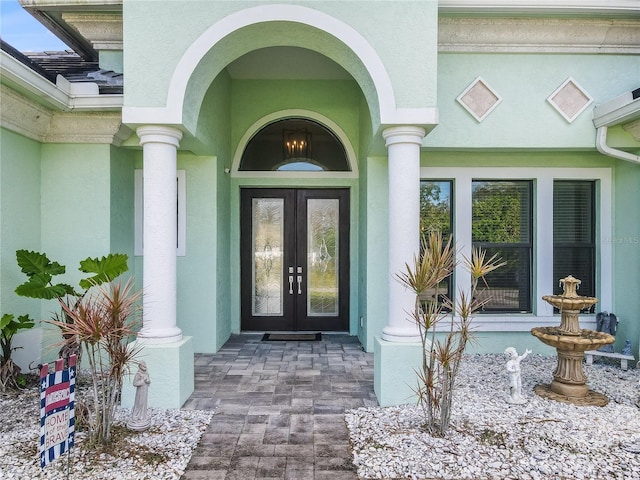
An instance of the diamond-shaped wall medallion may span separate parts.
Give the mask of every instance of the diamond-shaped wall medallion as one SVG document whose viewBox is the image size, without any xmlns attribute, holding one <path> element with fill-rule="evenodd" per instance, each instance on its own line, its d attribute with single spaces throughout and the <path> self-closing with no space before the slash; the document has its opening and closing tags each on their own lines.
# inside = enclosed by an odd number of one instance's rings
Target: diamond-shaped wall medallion
<svg viewBox="0 0 640 480">
<path fill-rule="evenodd" d="M 498 105 L 503 99 L 480 77 L 478 77 L 455 99 L 479 122 L 483 121 Z"/>
<path fill-rule="evenodd" d="M 569 76 L 546 100 L 563 116 L 567 122 L 572 123 L 593 101 L 590 95 Z"/>
</svg>

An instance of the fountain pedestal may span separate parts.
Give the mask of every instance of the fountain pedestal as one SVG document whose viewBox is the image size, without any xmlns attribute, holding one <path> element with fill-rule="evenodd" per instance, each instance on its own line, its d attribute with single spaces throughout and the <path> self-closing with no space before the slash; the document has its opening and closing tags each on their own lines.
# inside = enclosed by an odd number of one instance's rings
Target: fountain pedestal
<svg viewBox="0 0 640 480">
<path fill-rule="evenodd" d="M 604 345 L 613 343 L 615 338 L 608 334 L 585 329 L 580 329 L 578 316 L 581 310 L 597 303 L 598 299 L 594 297 L 581 297 L 576 294 L 576 289 L 581 281 L 570 276 L 560 280 L 564 291 L 563 295 L 543 296 L 544 300 L 560 310 L 561 314 L 561 323 L 559 327 L 536 327 L 531 330 L 532 335 L 536 336 L 542 342 L 555 348 L 557 352 L 557 366 L 553 374 L 553 380 L 550 385 L 539 385 L 534 388 L 535 393 L 543 397 L 558 401 L 580 405 L 605 406 L 608 402 L 607 397 L 600 393 L 591 391 L 586 384 L 587 378 L 583 370 L 584 352 L 588 350 L 596 350 Z"/>
</svg>

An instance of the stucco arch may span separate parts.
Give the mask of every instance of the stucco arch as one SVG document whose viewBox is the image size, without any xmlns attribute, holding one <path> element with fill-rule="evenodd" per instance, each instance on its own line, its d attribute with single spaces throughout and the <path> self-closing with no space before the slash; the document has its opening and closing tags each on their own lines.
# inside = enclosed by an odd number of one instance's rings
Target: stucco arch
<svg viewBox="0 0 640 480">
<path fill-rule="evenodd" d="M 199 108 L 210 84 L 227 65 L 237 58 L 255 49 L 273 46 L 295 46 L 310 49 L 326 56 L 337 63 L 350 73 L 361 88 L 369 109 L 374 133 L 381 124 L 406 123 L 433 123 L 433 112 L 426 112 L 421 109 L 397 109 L 393 87 L 384 65 L 376 51 L 358 31 L 341 21 L 321 11 L 298 5 L 263 5 L 235 12 L 216 22 L 197 38 L 182 55 L 173 72 L 170 82 L 165 107 L 125 107 L 123 113 L 125 124 L 161 123 L 180 126 L 194 134 Z"/>
<path fill-rule="evenodd" d="M 362 90 L 372 116 L 372 125 L 378 126 L 383 118 L 390 117 L 396 109 L 393 87 L 383 64 L 378 55 L 362 35 L 346 24 L 320 11 L 301 6 L 289 5 L 265 5 L 239 11 L 223 18 L 206 30 L 187 50 L 178 63 L 171 79 L 166 110 L 181 116 L 182 124 L 188 127 L 196 121 L 195 115 L 210 83 L 225 66 L 246 53 L 257 48 L 286 45 L 306 48 L 321 53 L 339 64 L 352 75 Z"/>
</svg>

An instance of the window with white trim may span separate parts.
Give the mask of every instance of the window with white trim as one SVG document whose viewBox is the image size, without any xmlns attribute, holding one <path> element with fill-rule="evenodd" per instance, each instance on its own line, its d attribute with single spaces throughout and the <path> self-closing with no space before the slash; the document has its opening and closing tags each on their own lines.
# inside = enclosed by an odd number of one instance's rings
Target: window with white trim
<svg viewBox="0 0 640 480">
<path fill-rule="evenodd" d="M 487 259 L 495 255 L 507 264 L 485 276 L 486 284 L 479 284 L 478 298 L 485 303 L 481 309 L 486 312 L 495 311 L 523 313 L 531 312 L 532 240 L 532 185 L 530 181 L 514 180 L 474 180 L 472 184 L 472 246 L 485 250 Z"/>
<path fill-rule="evenodd" d="M 555 180 L 553 198 L 553 277 L 559 279 L 564 278 L 570 275 L 581 280 L 579 294 L 585 296 L 596 296 L 596 270 L 595 266 L 596 256 L 595 233 L 595 182 L 580 180 Z M 562 288 L 557 282 L 554 288 L 554 294 L 562 294 Z M 595 304 L 591 309 L 592 314 L 595 310 Z"/>
<path fill-rule="evenodd" d="M 612 218 L 613 188 L 611 168 L 539 167 L 470 167 L 434 166 L 421 168 L 421 179 L 425 181 L 437 181 L 444 178 L 451 179 L 455 192 L 452 196 L 452 227 L 460 254 L 471 255 L 473 240 L 473 182 L 493 180 L 524 182 L 530 185 L 530 291 L 530 310 L 522 313 L 517 310 L 486 310 L 473 321 L 478 331 L 527 331 L 536 326 L 552 326 L 558 324 L 557 313 L 542 297 L 557 292 L 559 277 L 564 277 L 564 267 L 559 266 L 565 261 L 561 248 L 574 248 L 571 270 L 582 263 L 581 258 L 588 258 L 589 266 L 573 274 L 585 282 L 579 293 L 598 297 L 597 309 L 611 310 L 613 300 L 612 284 L 613 278 Z M 454 296 L 460 290 L 469 291 L 470 277 L 463 265 L 457 265 L 453 283 Z M 554 237 L 554 230 L 561 228 L 558 223 L 568 221 L 567 216 L 576 217 L 571 226 L 575 241 L 570 240 L 568 231 L 561 231 Z M 585 315 L 581 317 L 581 327 L 595 329 L 595 316 Z M 561 194 L 574 198 L 561 208 L 557 205 Z M 488 283 L 492 288 L 498 284 L 490 279 Z M 554 195 L 557 200 L 554 209 Z"/>
<path fill-rule="evenodd" d="M 177 237 L 176 254 L 181 257 L 186 255 L 186 170 L 177 170 L 177 196 L 176 200 L 177 218 L 177 222 L 176 226 L 177 232 Z M 134 173 L 135 177 L 134 210 L 135 225 L 134 232 L 134 239 L 135 245 L 134 254 L 137 256 L 143 256 L 143 201 L 144 197 L 143 192 L 143 170 L 137 168 Z"/>
</svg>

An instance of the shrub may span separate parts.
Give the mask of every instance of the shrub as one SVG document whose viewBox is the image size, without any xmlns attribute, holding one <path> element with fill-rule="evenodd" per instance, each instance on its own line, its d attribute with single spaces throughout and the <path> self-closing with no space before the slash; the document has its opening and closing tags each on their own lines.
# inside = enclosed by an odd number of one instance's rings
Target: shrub
<svg viewBox="0 0 640 480">
<path fill-rule="evenodd" d="M 64 314 L 70 321 L 48 320 L 47 322 L 60 328 L 63 335 L 63 346 L 75 342 L 81 345 L 88 363 L 92 379 L 92 401 L 86 405 L 88 411 L 89 439 L 90 444 L 109 444 L 116 407 L 119 401 L 124 376 L 139 350 L 129 347 L 128 343 L 135 334 L 141 311 L 140 303 L 141 291 L 133 291 L 133 283 L 130 278 L 124 285 L 120 282 L 101 285 L 72 306 L 59 298 Z"/>
<path fill-rule="evenodd" d="M 13 314 L 3 314 L 0 320 L 0 346 L 2 356 L 0 360 L 0 388 L 4 391 L 7 386 L 18 387 L 17 378 L 21 371 L 19 366 L 14 363 L 11 357 L 13 350 L 12 343 L 14 335 L 20 330 L 33 328 L 35 322 L 30 319 L 28 315 L 23 315 L 16 318 Z"/>
<path fill-rule="evenodd" d="M 464 256 L 464 263 L 471 276 L 471 293 L 460 291 L 455 301 L 440 293 L 441 284 L 447 277 L 451 276 L 456 266 L 456 254 L 455 247 L 450 239 L 445 243 L 440 232 L 431 232 L 421 241 L 421 254 L 415 256 L 411 265 L 407 264 L 404 272 L 397 274 L 398 280 L 416 294 L 415 309 L 411 314 L 419 329 L 422 346 L 422 362 L 417 372 L 418 384 L 414 390 L 426 418 L 425 428 L 431 435 L 444 436 L 449 426 L 455 382 L 466 347 L 473 339 L 471 324 L 474 314 L 487 300 L 480 302 L 475 299 L 479 280 L 490 272 L 504 265 L 495 255 L 487 260 L 484 251 L 474 248 L 470 259 Z M 438 328 L 447 318 L 449 323 L 448 328 Z M 426 292 L 434 292 L 433 296 L 425 299 Z M 443 332 L 440 336 L 436 335 L 437 331 Z"/>
</svg>

